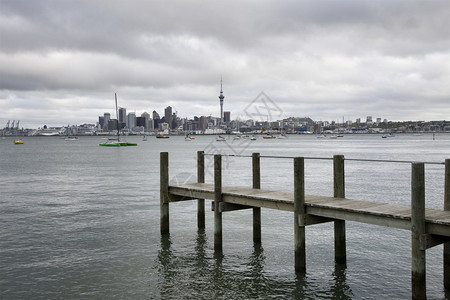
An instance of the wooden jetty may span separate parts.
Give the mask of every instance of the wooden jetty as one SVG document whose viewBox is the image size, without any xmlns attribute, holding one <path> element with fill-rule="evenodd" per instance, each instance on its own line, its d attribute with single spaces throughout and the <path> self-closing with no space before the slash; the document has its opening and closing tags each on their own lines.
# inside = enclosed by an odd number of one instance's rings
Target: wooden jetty
<svg viewBox="0 0 450 300">
<path fill-rule="evenodd" d="M 336 154 L 333 158 L 334 180 L 334 197 L 329 197 L 305 194 L 304 173 L 304 157 L 293 157 L 294 171 L 294 193 L 264 190 L 260 188 L 260 154 L 252 153 L 253 187 L 242 187 L 222 186 L 222 155 L 214 155 L 214 184 L 205 184 L 204 151 L 197 152 L 197 183 L 176 185 L 169 185 L 169 167 L 168 152 L 160 153 L 160 190 L 161 234 L 169 234 L 169 203 L 198 199 L 198 228 L 205 228 L 205 199 L 213 199 L 214 223 L 214 251 L 222 252 L 222 213 L 242 209 L 253 209 L 253 239 L 255 243 L 261 243 L 261 208 L 289 211 L 294 213 L 294 238 L 295 272 L 306 272 L 306 257 L 305 226 L 327 222 L 334 222 L 335 262 L 346 264 L 346 241 L 345 220 L 409 230 L 411 231 L 412 279 L 412 299 L 426 299 L 426 266 L 425 253 L 427 249 L 443 243 L 444 285 L 446 291 L 450 291 L 450 159 L 445 160 L 444 210 L 438 210 L 425 208 L 425 175 L 423 162 L 411 162 L 411 206 L 398 205 L 345 198 L 345 187 L 344 156 Z"/>
</svg>

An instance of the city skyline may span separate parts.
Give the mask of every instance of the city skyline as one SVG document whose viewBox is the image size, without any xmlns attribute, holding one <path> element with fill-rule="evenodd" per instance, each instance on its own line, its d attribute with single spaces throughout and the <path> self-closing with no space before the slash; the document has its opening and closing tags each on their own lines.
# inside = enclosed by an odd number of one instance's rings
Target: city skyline
<svg viewBox="0 0 450 300">
<path fill-rule="evenodd" d="M 307 116 L 315 120 L 330 120 L 363 118 L 369 115 L 380 116 L 389 120 L 444 120 L 450 118 L 450 54 L 449 23 L 450 7 L 447 0 L 421 1 L 350 1 L 263 1 L 256 4 L 251 1 L 205 2 L 172 1 L 168 2 L 135 0 L 83 2 L 62 1 L 57 5 L 48 0 L 28 2 L 16 1 L 2 1 L 0 13 L 0 85 L 0 123 L 6 124 L 7 120 L 20 120 L 24 127 L 33 127 L 93 122 L 101 112 L 113 111 L 114 92 L 118 95 L 119 105 L 134 111 L 151 112 L 154 108 L 171 106 L 182 118 L 197 115 L 220 116 L 217 96 L 221 77 L 226 91 L 226 99 L 223 110 L 232 112 L 233 118 L 246 115 L 242 112 L 263 91 L 276 103 L 286 117 Z"/>
</svg>

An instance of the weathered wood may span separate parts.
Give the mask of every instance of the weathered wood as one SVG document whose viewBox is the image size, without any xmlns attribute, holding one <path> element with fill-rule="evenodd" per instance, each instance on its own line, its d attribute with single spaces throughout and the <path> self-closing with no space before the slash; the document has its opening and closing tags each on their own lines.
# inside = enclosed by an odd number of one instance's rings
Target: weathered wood
<svg viewBox="0 0 450 300">
<path fill-rule="evenodd" d="M 334 231 L 335 253 L 335 263 L 346 264 L 346 225 L 344 220 L 336 220 L 334 223 Z M 345 185 L 344 162 L 344 155 L 335 155 L 333 160 L 334 178 L 334 197 L 339 198 L 345 198 Z"/>
<path fill-rule="evenodd" d="M 198 229 L 204 229 L 205 227 L 205 200 L 203 199 L 198 199 L 197 202 L 197 225 Z M 204 151 L 198 151 L 197 154 L 197 182 L 200 183 L 204 183 L 205 181 L 204 159 Z"/>
<path fill-rule="evenodd" d="M 305 230 L 305 196 L 304 173 L 304 157 L 295 157 L 294 160 L 294 234 L 295 256 L 295 271 L 303 273 L 306 271 L 306 253 Z"/>
<path fill-rule="evenodd" d="M 214 155 L 214 215 L 214 252 L 222 252 L 222 213 L 220 210 L 220 204 L 222 201 L 222 159 L 221 155 Z"/>
<path fill-rule="evenodd" d="M 214 248 L 216 252 L 222 251 L 222 212 L 240 209 L 257 208 L 269 208 L 294 212 L 294 218 L 295 268 L 297 272 L 304 272 L 306 268 L 305 233 L 305 226 L 327 222 L 334 221 L 335 225 L 335 252 L 336 262 L 345 262 L 345 220 L 411 230 L 412 240 L 412 291 L 413 299 L 425 299 L 426 295 L 425 266 L 425 250 L 444 242 L 444 287 L 448 292 L 450 284 L 450 179 L 450 159 L 445 161 L 445 175 L 444 210 L 429 209 L 425 208 L 425 194 L 424 163 L 412 163 L 411 190 L 411 206 L 396 205 L 377 202 L 345 199 L 344 157 L 340 155 L 334 156 L 334 193 L 333 197 L 310 195 L 304 195 L 304 158 L 294 158 L 294 193 L 260 190 L 259 155 L 254 154 L 253 171 L 253 183 L 252 188 L 244 187 L 222 187 L 221 163 L 221 155 L 214 155 L 214 184 L 204 184 L 204 162 L 198 161 L 198 183 L 169 186 L 168 161 L 168 152 L 162 152 L 160 169 L 161 173 L 160 184 L 161 224 L 161 234 L 169 233 L 169 202 L 196 199 L 212 199 L 214 208 Z M 205 155 L 199 152 L 198 157 Z M 257 223 L 254 218 L 254 228 Z"/>
<path fill-rule="evenodd" d="M 168 152 L 161 152 L 160 155 L 160 230 L 161 234 L 169 234 L 169 173 L 168 168 L 169 170 Z"/>
<path fill-rule="evenodd" d="M 438 235 L 424 234 L 419 236 L 421 237 L 419 239 L 420 243 L 420 250 L 425 250 L 450 241 L 450 237 L 446 237 Z"/>
<path fill-rule="evenodd" d="M 420 236 L 425 234 L 425 185 L 424 164 L 417 162 L 412 164 L 411 189 L 411 224 L 412 246 L 412 299 L 426 299 L 426 267 L 425 250 L 421 250 Z"/>
<path fill-rule="evenodd" d="M 226 212 L 239 210 L 250 209 L 254 207 L 238 204 L 230 203 L 222 201 L 222 202 L 219 203 L 219 209 L 221 213 Z M 214 211 L 215 209 L 215 203 L 216 202 L 212 201 L 211 206 L 211 210 Z"/>
<path fill-rule="evenodd" d="M 376 202 L 311 195 L 305 195 L 306 213 L 311 216 L 352 221 L 407 230 L 411 229 L 411 206 L 389 204 Z M 272 191 L 242 187 L 222 187 L 222 202 L 294 212 L 293 197 L 293 193 Z M 179 196 L 178 201 L 201 198 L 208 199 L 214 199 L 214 184 L 203 184 L 194 183 L 169 187 L 169 196 L 170 202 Z M 425 211 L 426 215 L 426 232 L 430 234 L 448 236 L 450 236 L 450 211 L 446 211 L 427 208 Z M 311 224 L 307 221 L 306 225 Z"/>
<path fill-rule="evenodd" d="M 261 207 L 253 207 L 253 242 L 256 243 L 261 243 Z M 252 156 L 252 188 L 255 189 L 260 189 L 260 154 L 258 153 L 253 153 Z"/>
<path fill-rule="evenodd" d="M 345 210 L 337 210 L 333 208 L 321 207 L 307 206 L 306 212 L 311 215 L 319 216 L 334 219 L 344 220 L 380 226 L 395 228 L 401 229 L 410 230 L 411 224 L 410 218 L 405 219 L 399 218 L 394 218 L 388 215 L 383 216 L 378 214 L 362 213 L 357 211 Z"/>
<path fill-rule="evenodd" d="M 444 271 L 444 287 L 450 295 L 450 242 L 446 242 L 444 245 L 443 255 Z M 444 200 L 444 211 L 450 211 L 450 159 L 445 159 L 445 177 Z"/>
</svg>

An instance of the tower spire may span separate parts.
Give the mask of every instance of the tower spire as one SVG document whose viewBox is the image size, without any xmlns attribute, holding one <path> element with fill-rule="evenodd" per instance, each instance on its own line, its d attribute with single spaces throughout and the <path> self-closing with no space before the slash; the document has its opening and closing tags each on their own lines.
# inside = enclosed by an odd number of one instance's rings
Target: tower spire
<svg viewBox="0 0 450 300">
<path fill-rule="evenodd" d="M 223 109 L 223 101 L 225 97 L 223 96 L 222 83 L 222 75 L 221 78 L 221 86 L 219 98 L 220 102 L 220 121 L 222 124 L 224 120 Z"/>
</svg>

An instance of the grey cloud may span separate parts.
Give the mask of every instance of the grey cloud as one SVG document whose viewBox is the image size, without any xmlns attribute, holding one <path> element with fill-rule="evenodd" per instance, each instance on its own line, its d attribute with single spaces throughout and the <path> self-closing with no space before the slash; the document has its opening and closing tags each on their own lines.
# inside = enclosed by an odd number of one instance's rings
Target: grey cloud
<svg viewBox="0 0 450 300">
<path fill-rule="evenodd" d="M 135 109 L 149 111 L 174 102 L 187 114 L 216 114 L 213 108 L 217 101 L 217 92 L 220 75 L 224 76 L 227 108 L 238 111 L 262 90 L 275 97 L 286 110 L 295 114 L 298 101 L 304 103 L 298 114 L 324 119 L 338 113 L 376 110 L 381 112 L 394 110 L 385 107 L 386 102 L 396 103 L 394 112 L 398 117 L 404 112 L 413 115 L 412 111 L 401 110 L 401 104 L 407 99 L 422 107 L 424 102 L 437 103 L 427 109 L 442 107 L 442 103 L 450 94 L 448 86 L 450 73 L 449 30 L 450 8 L 447 0 L 419 1 L 353 1 L 349 0 L 299 1 L 146 1 L 142 0 L 110 1 L 0 0 L 0 106 L 11 96 L 26 99 L 40 97 L 42 103 L 58 104 L 57 99 L 71 99 L 83 96 L 91 99 L 97 105 L 90 110 L 90 118 L 95 119 L 102 105 L 107 106 L 112 92 L 119 90 Z M 434 115 L 441 116 L 450 113 L 444 106 Z M 18 111 L 4 110 L 10 117 Z M 418 108 L 415 116 L 419 117 L 424 108 Z M 22 111 L 32 114 L 32 110 L 24 107 Z M 202 105 L 183 104 L 195 102 Z M 61 103 L 61 110 L 67 109 Z"/>
</svg>

